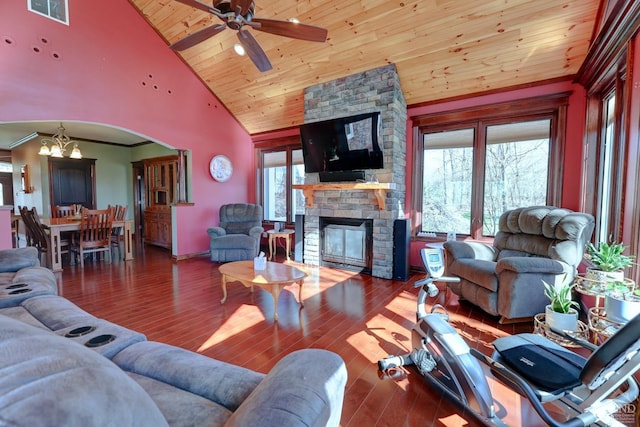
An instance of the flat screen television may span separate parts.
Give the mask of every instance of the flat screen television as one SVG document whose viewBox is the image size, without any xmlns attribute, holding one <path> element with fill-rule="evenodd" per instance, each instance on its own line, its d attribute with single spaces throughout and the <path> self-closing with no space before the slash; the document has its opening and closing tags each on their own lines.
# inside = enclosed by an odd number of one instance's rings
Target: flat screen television
<svg viewBox="0 0 640 427">
<path fill-rule="evenodd" d="M 305 173 L 363 170 L 368 169 L 383 169 L 383 153 L 380 141 L 380 112 L 374 112 L 300 125 L 300 131 L 305 169 Z"/>
</svg>

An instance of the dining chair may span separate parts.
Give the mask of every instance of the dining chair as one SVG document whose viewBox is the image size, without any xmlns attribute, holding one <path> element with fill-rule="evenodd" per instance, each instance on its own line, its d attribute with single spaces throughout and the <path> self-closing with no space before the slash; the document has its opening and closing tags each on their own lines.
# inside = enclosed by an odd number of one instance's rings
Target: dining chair
<svg viewBox="0 0 640 427">
<path fill-rule="evenodd" d="M 124 259 L 124 254 L 122 250 L 121 241 L 121 237 L 124 226 L 118 226 L 112 228 L 110 239 L 110 243 L 112 249 L 111 256 L 113 260 L 113 248 L 117 247 L 119 256 Z M 114 221 L 121 221 L 126 219 L 126 217 L 128 206 L 118 205 L 113 206 L 109 205 L 108 208 L 113 210 L 114 214 Z"/>
<path fill-rule="evenodd" d="M 54 218 L 63 218 L 72 216 L 76 213 L 75 208 L 74 206 L 62 206 L 56 205 L 58 206 L 52 206 L 51 209 L 51 217 Z"/>
<path fill-rule="evenodd" d="M 80 229 L 72 244 L 72 250 L 75 256 L 79 256 L 81 269 L 84 267 L 84 258 L 85 254 L 102 252 L 110 255 L 110 242 L 114 210 L 109 208 L 100 210 L 82 209 Z"/>
<path fill-rule="evenodd" d="M 38 256 L 42 265 L 42 254 L 46 254 L 45 265 L 50 265 L 50 259 L 49 236 L 47 233 L 45 228 L 40 221 L 40 218 L 35 207 L 31 209 L 24 207 L 19 208 L 22 220 L 25 226 L 25 233 L 27 244 L 27 246 L 34 246 L 38 251 Z M 69 253 L 69 241 L 60 239 L 60 254 Z"/>
<path fill-rule="evenodd" d="M 78 212 L 76 209 L 76 205 L 72 205 L 66 206 L 57 205 L 51 207 L 51 218 L 70 218 L 74 216 Z M 61 239 L 67 242 L 71 242 L 74 238 L 75 232 L 71 231 L 65 231 L 61 233 Z"/>
</svg>

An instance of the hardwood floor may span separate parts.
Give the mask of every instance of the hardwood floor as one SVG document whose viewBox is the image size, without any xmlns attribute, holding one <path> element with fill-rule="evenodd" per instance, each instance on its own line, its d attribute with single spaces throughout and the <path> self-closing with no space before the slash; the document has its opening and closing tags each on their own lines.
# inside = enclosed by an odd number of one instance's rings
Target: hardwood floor
<svg viewBox="0 0 640 427">
<path fill-rule="evenodd" d="M 273 322 L 273 303 L 271 295 L 257 288 L 253 293 L 236 281 L 228 283 L 228 300 L 221 306 L 221 279 L 217 265 L 204 256 L 173 263 L 167 250 L 148 246 L 143 251 L 139 249 L 135 260 L 127 262 L 116 260 L 112 263 L 86 262 L 84 268 L 65 265 L 63 272 L 58 273 L 59 293 L 94 315 L 145 334 L 148 339 L 178 346 L 215 358 L 266 373 L 279 359 L 293 350 L 311 347 L 328 349 L 341 355 L 348 368 L 348 379 L 341 422 L 341 426 L 391 426 L 460 425 L 475 426 L 480 424 L 432 388 L 411 368 L 398 379 L 380 379 L 376 362 L 389 354 L 402 354 L 411 349 L 410 329 L 414 321 L 417 290 L 411 284 L 424 275 L 415 275 L 407 282 L 386 280 L 329 268 L 305 268 L 309 275 L 302 290 L 304 308 L 297 303 L 297 284 L 287 288 L 280 295 L 278 323 Z M 494 318 L 449 296 L 447 303 L 452 323 L 471 346 L 490 354 L 490 343 L 499 336 L 532 330 L 532 324 L 499 325 Z M 543 425 L 518 396 L 495 383 L 494 394 L 509 414 L 508 425 Z"/>
</svg>

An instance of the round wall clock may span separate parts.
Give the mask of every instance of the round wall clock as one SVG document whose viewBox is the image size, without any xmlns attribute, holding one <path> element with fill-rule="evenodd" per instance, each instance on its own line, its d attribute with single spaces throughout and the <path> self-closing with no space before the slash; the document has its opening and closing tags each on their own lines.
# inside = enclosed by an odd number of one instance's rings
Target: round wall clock
<svg viewBox="0 0 640 427">
<path fill-rule="evenodd" d="M 224 182 L 228 180 L 231 176 L 233 171 L 233 167 L 231 162 L 229 158 L 224 155 L 216 155 L 211 159 L 209 167 L 212 178 L 219 182 Z"/>
</svg>

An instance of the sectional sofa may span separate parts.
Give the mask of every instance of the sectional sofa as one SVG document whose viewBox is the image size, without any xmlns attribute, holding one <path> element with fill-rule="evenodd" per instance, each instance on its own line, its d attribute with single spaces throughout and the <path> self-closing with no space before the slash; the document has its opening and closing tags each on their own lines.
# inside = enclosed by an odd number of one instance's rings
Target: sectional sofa
<svg viewBox="0 0 640 427">
<path fill-rule="evenodd" d="M 146 340 L 144 335 L 94 316 L 57 294 L 56 277 L 47 269 L 37 266 L 37 251 L 32 263 L 33 251 L 12 252 L 0 251 L 0 425 L 23 426 L 333 426 L 339 425 L 347 375 L 344 363 L 339 356 L 326 350 L 306 349 L 293 352 L 284 357 L 266 374 L 230 364 L 173 346 Z M 3 262 L 13 256 L 14 272 Z"/>
</svg>

